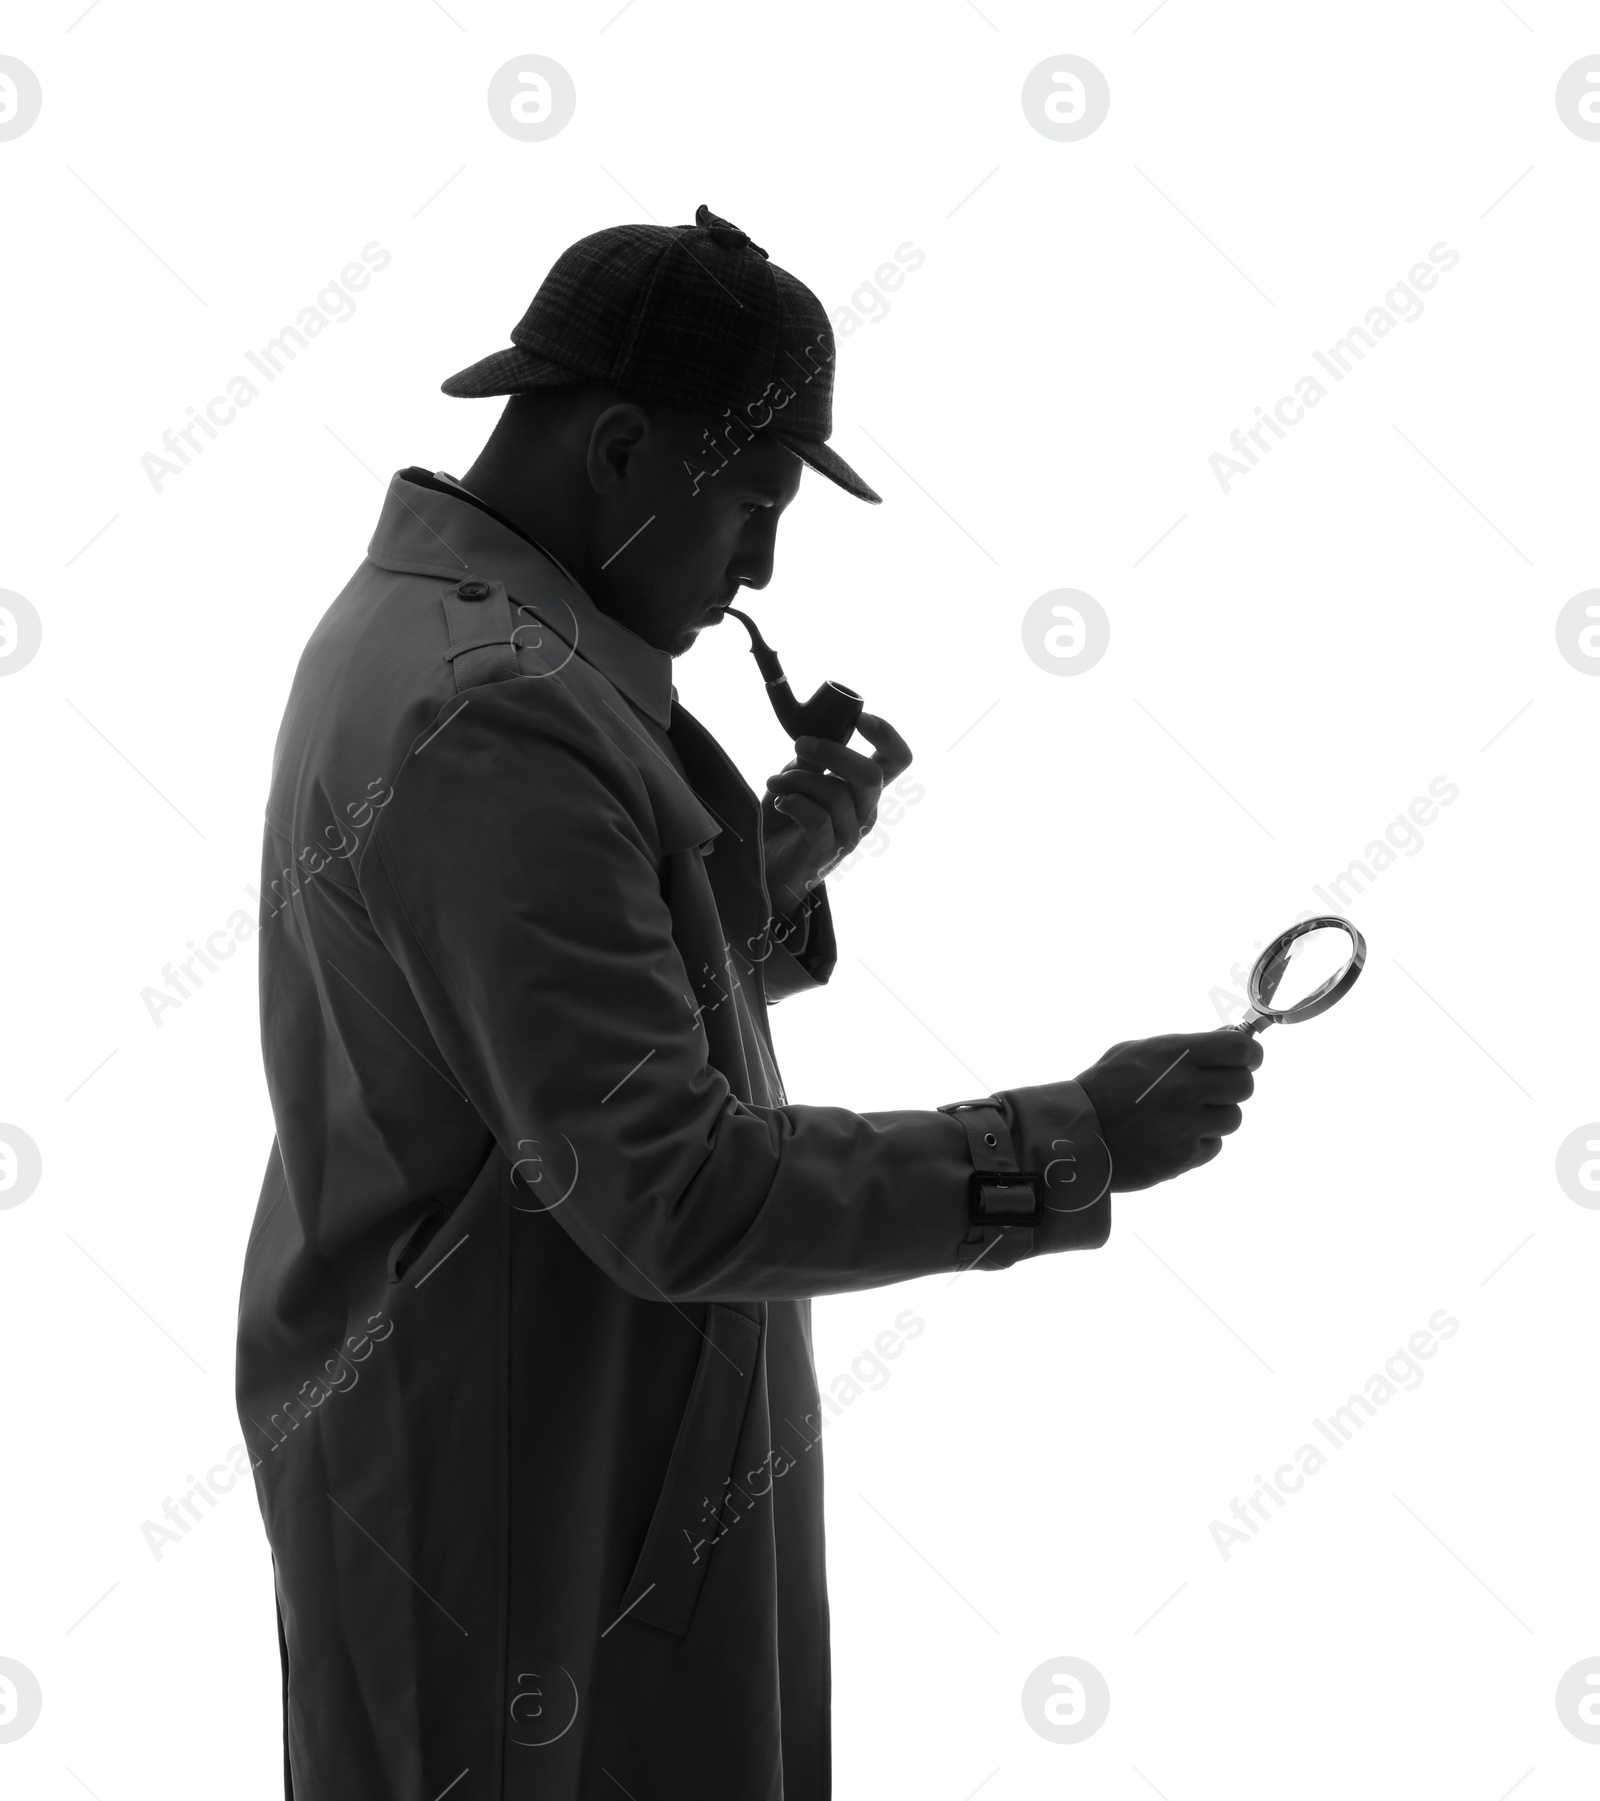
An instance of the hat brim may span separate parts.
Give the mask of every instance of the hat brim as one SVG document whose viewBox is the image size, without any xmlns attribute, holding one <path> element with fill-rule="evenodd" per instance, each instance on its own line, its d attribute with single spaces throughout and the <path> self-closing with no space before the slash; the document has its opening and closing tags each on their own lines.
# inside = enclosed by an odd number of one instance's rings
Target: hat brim
<svg viewBox="0 0 1600 1801">
<path fill-rule="evenodd" d="M 587 379 L 582 373 L 538 356 L 519 347 L 513 346 L 484 358 L 440 383 L 442 392 L 453 397 L 472 398 L 515 395 L 547 387 L 568 385 Z"/>
<path fill-rule="evenodd" d="M 860 477 L 838 452 L 822 441 L 803 439 L 769 428 L 769 434 L 787 448 L 809 467 L 832 481 L 854 497 L 872 504 L 881 504 L 883 498 Z"/>
<path fill-rule="evenodd" d="M 442 392 L 456 398 L 478 398 L 516 395 L 550 387 L 569 385 L 587 379 L 582 373 L 514 346 L 487 356 L 441 383 Z M 841 456 L 822 441 L 802 438 L 787 432 L 770 429 L 770 434 L 812 469 L 855 497 L 871 504 L 881 504 L 882 498 Z"/>
</svg>

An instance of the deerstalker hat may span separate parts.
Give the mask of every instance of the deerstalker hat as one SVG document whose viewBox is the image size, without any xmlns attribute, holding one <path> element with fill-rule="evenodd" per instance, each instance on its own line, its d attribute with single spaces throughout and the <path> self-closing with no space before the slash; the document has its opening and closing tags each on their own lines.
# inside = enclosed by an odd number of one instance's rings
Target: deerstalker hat
<svg viewBox="0 0 1600 1801">
<path fill-rule="evenodd" d="M 579 240 L 560 254 L 511 336 L 512 347 L 493 353 L 447 379 L 441 389 L 456 398 L 513 395 L 589 379 L 607 383 L 628 396 L 725 413 L 751 429 L 767 431 L 813 469 L 857 497 L 876 504 L 880 497 L 826 441 L 831 434 L 835 342 L 825 309 L 812 291 L 779 266 L 746 233 L 700 205 L 693 226 L 630 225 L 608 228 Z"/>
</svg>

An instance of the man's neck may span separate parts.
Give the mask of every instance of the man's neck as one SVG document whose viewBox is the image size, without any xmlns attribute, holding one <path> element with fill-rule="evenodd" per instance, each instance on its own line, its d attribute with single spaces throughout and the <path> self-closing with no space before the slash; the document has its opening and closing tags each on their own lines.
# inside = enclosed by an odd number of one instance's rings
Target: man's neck
<svg viewBox="0 0 1600 1801">
<path fill-rule="evenodd" d="M 551 557 L 592 600 L 595 596 L 594 572 L 582 531 L 580 497 L 573 491 L 571 478 L 554 466 L 540 466 L 521 451 L 513 474 L 496 454 L 493 438 L 459 482 L 475 500 Z"/>
<path fill-rule="evenodd" d="M 430 483 L 436 482 L 460 493 L 492 518 L 540 551 L 577 587 L 584 586 L 549 544 L 473 488 L 469 480 L 459 480 L 443 472 L 437 472 L 428 478 Z"/>
</svg>

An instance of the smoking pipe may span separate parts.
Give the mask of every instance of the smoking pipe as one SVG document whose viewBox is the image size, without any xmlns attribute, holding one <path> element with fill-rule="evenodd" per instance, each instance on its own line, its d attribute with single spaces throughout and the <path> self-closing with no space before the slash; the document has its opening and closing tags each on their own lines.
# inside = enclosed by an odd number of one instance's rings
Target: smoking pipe
<svg viewBox="0 0 1600 1801">
<path fill-rule="evenodd" d="M 855 730 L 864 704 L 862 696 L 842 684 L 826 680 L 803 705 L 795 698 L 777 655 L 766 642 L 752 618 L 730 606 L 724 610 L 744 625 L 751 639 L 751 649 L 764 680 L 771 705 L 784 731 L 793 739 L 806 735 L 846 744 Z M 797 755 L 800 766 L 821 771 L 821 762 Z"/>
</svg>

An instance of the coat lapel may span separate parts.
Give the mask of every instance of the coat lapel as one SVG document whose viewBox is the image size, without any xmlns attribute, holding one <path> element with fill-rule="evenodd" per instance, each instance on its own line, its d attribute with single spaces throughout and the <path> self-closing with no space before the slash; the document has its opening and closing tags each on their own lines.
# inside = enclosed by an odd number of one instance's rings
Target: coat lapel
<svg viewBox="0 0 1600 1801">
<path fill-rule="evenodd" d="M 732 951 L 737 957 L 750 940 L 759 938 L 770 911 L 765 888 L 760 801 L 715 739 L 680 703 L 674 701 L 669 735 L 695 793 L 724 828 L 716 842 L 716 853 L 707 862 L 707 871 Z"/>
</svg>

